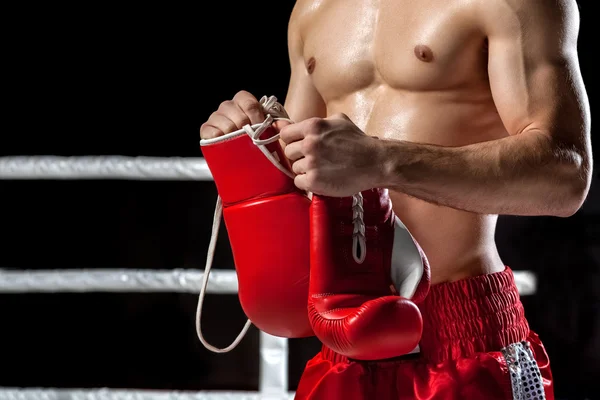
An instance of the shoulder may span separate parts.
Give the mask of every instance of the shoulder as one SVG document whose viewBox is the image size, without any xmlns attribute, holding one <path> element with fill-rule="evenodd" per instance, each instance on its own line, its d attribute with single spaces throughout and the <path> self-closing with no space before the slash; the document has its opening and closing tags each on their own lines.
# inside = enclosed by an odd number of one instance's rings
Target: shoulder
<svg viewBox="0 0 600 400">
<path fill-rule="evenodd" d="M 481 8 L 488 9 L 491 13 L 499 12 L 503 14 L 510 13 L 508 14 L 521 15 L 527 14 L 533 11 L 542 11 L 558 15 L 562 13 L 570 13 L 578 11 L 578 5 L 576 0 L 477 0 Z"/>
<path fill-rule="evenodd" d="M 314 17 L 318 15 L 322 9 L 328 5 L 333 0 L 297 0 L 293 8 L 290 18 L 290 26 L 296 28 L 300 29 L 309 22 L 314 19 Z"/>
<path fill-rule="evenodd" d="M 483 27 L 488 31 L 507 30 L 523 33 L 542 28 L 556 31 L 560 35 L 576 33 L 579 27 L 579 8 L 576 0 L 476 0 Z"/>
<path fill-rule="evenodd" d="M 303 40 L 304 32 L 306 31 L 307 27 L 311 21 L 314 21 L 315 17 L 323 7 L 323 3 L 326 3 L 330 0 L 297 0 L 294 5 L 292 12 L 289 19 L 288 28 L 288 40 L 291 46 L 300 46 Z"/>
</svg>

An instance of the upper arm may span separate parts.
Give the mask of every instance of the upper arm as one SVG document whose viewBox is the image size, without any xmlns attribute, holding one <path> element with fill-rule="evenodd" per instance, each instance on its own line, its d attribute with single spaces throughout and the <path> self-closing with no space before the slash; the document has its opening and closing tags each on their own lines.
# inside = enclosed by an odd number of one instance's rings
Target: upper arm
<svg viewBox="0 0 600 400">
<path fill-rule="evenodd" d="M 312 8 L 311 3 L 315 0 L 299 0 L 296 3 L 291 15 L 288 27 L 288 48 L 291 72 L 289 85 L 284 107 L 292 120 L 298 122 L 311 117 L 326 117 L 326 108 L 323 100 L 313 84 L 311 77 L 307 70 L 303 52 L 303 44 L 302 33 Z"/>
<path fill-rule="evenodd" d="M 485 30 L 489 44 L 488 70 L 493 97 L 499 113 L 509 133 L 518 134 L 530 131 L 542 132 L 574 149 L 584 158 L 591 158 L 589 105 L 578 62 L 577 43 L 579 28 L 579 13 L 575 0 L 495 0 L 483 2 L 488 4 L 484 12 Z"/>
</svg>

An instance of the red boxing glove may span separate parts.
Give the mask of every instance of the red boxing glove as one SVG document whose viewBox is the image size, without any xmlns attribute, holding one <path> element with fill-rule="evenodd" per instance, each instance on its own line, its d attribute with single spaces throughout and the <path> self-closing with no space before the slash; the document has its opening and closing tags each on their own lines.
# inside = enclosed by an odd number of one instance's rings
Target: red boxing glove
<svg viewBox="0 0 600 400">
<path fill-rule="evenodd" d="M 359 360 L 373 360 L 397 357 L 414 351 L 420 340 L 422 332 L 422 318 L 416 303 L 422 301 L 428 293 L 430 282 L 430 271 L 426 257 L 406 228 L 395 215 L 386 189 L 373 189 L 348 198 L 335 198 L 313 195 L 310 211 L 310 251 L 311 261 L 309 295 L 309 316 L 315 335 L 328 347 L 340 354 Z"/>
<path fill-rule="evenodd" d="M 196 319 L 198 336 L 206 348 L 216 352 L 226 352 L 235 347 L 243 337 L 251 322 L 261 330 L 275 336 L 294 338 L 313 336 L 307 312 L 309 273 L 309 213 L 310 201 L 306 195 L 294 186 L 292 173 L 272 124 L 274 116 L 288 119 L 282 107 L 272 97 L 260 99 L 267 118 L 265 122 L 213 139 L 201 141 L 203 155 L 213 176 L 219 195 L 208 258 L 201 290 Z M 224 219 L 230 240 L 238 281 L 238 292 L 241 305 L 249 320 L 232 345 L 224 349 L 217 349 L 207 343 L 202 336 L 200 324 L 203 298 L 211 266 L 220 218 L 221 200 Z"/>
</svg>

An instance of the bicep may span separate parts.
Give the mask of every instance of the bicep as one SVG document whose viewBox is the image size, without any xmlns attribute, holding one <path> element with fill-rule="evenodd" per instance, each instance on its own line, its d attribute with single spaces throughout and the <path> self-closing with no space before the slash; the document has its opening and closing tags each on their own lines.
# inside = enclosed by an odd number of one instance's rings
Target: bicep
<svg viewBox="0 0 600 400">
<path fill-rule="evenodd" d="M 297 2 L 291 16 L 288 28 L 288 48 L 291 74 L 287 93 L 284 106 L 290 117 L 294 121 L 298 122 L 313 117 L 326 117 L 326 107 L 324 102 L 313 83 L 311 77 L 306 68 L 303 51 L 303 44 L 301 30 L 306 11 L 304 2 Z"/>
<path fill-rule="evenodd" d="M 326 117 L 326 109 L 325 104 L 320 95 L 314 86 L 309 76 L 303 71 L 304 67 L 299 65 L 292 68 L 290 80 L 284 107 L 287 111 L 293 121 L 298 122 L 313 117 Z"/>
<path fill-rule="evenodd" d="M 576 5 L 573 0 L 546 0 L 531 2 L 520 0 L 502 1 L 502 8 L 495 11 L 499 14 L 490 19 L 488 36 L 489 46 L 488 70 L 493 99 L 509 134 L 517 134 L 529 131 L 539 131 L 578 146 L 587 146 L 589 127 L 589 106 L 578 63 L 577 40 L 579 21 Z"/>
</svg>

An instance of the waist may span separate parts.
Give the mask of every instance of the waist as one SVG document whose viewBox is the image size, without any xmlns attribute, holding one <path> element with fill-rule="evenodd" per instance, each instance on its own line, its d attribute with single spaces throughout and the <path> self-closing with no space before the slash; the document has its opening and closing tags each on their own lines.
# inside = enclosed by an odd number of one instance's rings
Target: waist
<svg viewBox="0 0 600 400">
<path fill-rule="evenodd" d="M 407 227 L 428 257 L 432 270 L 432 279 L 436 282 L 452 281 L 502 270 L 504 266 L 499 256 L 495 241 L 495 232 L 497 219 L 497 215 L 482 215 L 435 205 L 405 195 L 390 191 L 394 210 L 397 215 Z"/>
</svg>

